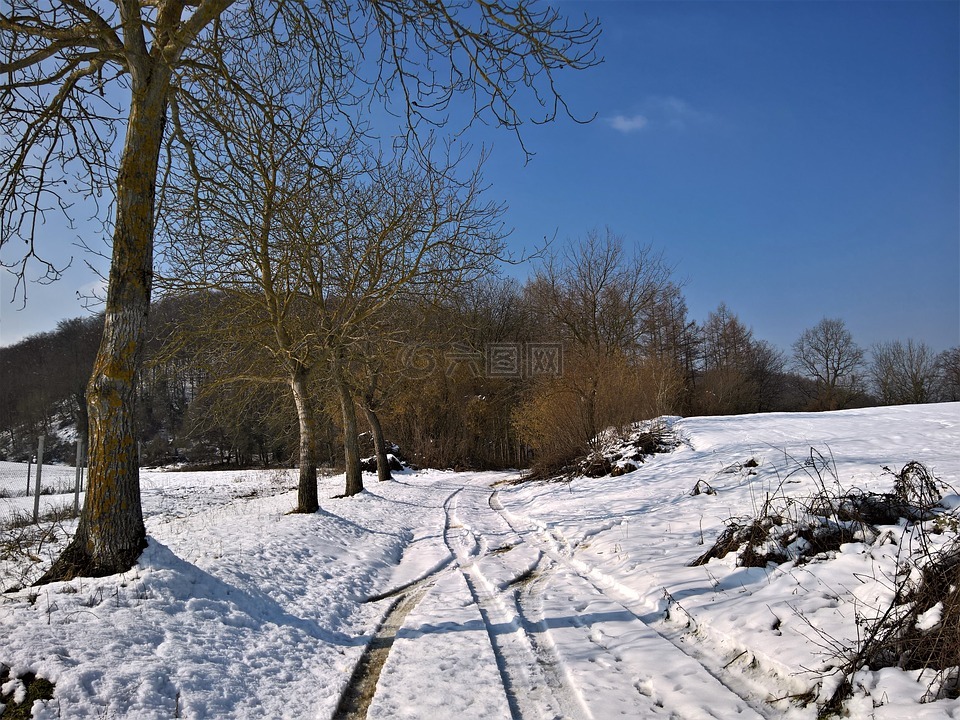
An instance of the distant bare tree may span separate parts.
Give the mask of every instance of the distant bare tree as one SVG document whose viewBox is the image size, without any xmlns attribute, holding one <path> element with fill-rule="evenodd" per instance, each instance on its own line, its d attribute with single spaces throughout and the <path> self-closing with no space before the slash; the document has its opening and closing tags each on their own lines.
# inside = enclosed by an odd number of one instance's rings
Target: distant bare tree
<svg viewBox="0 0 960 720">
<path fill-rule="evenodd" d="M 930 347 L 924 343 L 910 339 L 904 344 L 900 340 L 875 345 L 872 350 L 873 362 L 870 371 L 877 393 L 884 404 L 900 404 L 933 402 L 936 398 L 938 389 L 938 372 L 936 355 Z"/>
<path fill-rule="evenodd" d="M 795 367 L 800 374 L 813 382 L 813 405 L 816 409 L 833 410 L 848 407 L 863 391 L 862 375 L 864 356 L 864 351 L 855 343 L 851 334 L 842 320 L 825 318 L 813 327 L 805 330 L 793 345 L 793 356 Z"/>
<path fill-rule="evenodd" d="M 649 247 L 636 247 L 631 253 L 624 245 L 624 239 L 608 229 L 603 233 L 592 229 L 582 240 L 548 256 L 536 271 L 528 290 L 538 310 L 550 319 L 553 326 L 564 333 L 575 345 L 596 356 L 621 352 L 632 353 L 641 346 L 645 333 L 644 320 L 670 285 L 670 271 L 659 254 Z"/>
<path fill-rule="evenodd" d="M 939 400 L 950 402 L 960 401 L 960 347 L 955 347 L 939 353 L 936 363 L 939 376 Z"/>
<path fill-rule="evenodd" d="M 701 348 L 704 370 L 712 370 L 733 367 L 742 368 L 746 366 L 753 341 L 753 332 L 722 302 L 716 310 L 711 312 L 700 329 L 701 335 Z"/>
<path fill-rule="evenodd" d="M 747 327 L 722 303 L 716 310 L 710 313 L 701 328 L 702 373 L 697 382 L 697 411 L 707 414 L 731 414 L 769 410 L 776 397 L 785 362 L 781 352 L 768 343 L 754 339 L 753 331 Z"/>
<path fill-rule="evenodd" d="M 755 340 L 751 348 L 751 352 L 748 361 L 749 373 L 755 384 L 757 405 L 754 409 L 758 412 L 763 412 L 780 409 L 785 392 L 786 381 L 785 376 L 786 359 L 784 354 L 781 350 L 765 340 Z"/>
</svg>

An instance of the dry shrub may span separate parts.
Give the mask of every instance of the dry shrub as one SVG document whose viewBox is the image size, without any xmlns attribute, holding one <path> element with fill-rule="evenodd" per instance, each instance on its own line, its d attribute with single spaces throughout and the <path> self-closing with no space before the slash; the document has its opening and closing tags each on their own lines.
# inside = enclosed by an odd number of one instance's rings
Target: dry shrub
<svg viewBox="0 0 960 720">
<path fill-rule="evenodd" d="M 70 532 L 63 526 L 67 521 L 76 517 L 72 503 L 52 507 L 40 515 L 39 522 L 35 523 L 31 513 L 21 512 L 15 513 L 0 525 L 0 590 L 6 592 L 28 585 L 35 576 L 44 556 L 49 554 L 51 546 L 70 536 Z"/>
<path fill-rule="evenodd" d="M 782 562 L 788 559 L 786 554 L 770 548 L 769 542 L 775 535 L 772 531 L 782 523 L 782 518 L 768 515 L 763 517 L 745 521 L 734 519 L 727 521 L 727 526 L 710 549 L 692 562 L 690 566 L 699 566 L 707 564 L 711 559 L 724 557 L 732 552 L 738 552 L 738 565 L 742 567 L 764 567 L 770 562 Z"/>
<path fill-rule="evenodd" d="M 880 534 L 876 526 L 896 524 L 902 519 L 917 522 L 931 518 L 941 498 L 938 481 L 918 462 L 908 463 L 900 473 L 894 473 L 895 483 L 893 493 L 872 493 L 855 488 L 848 491 L 841 490 L 833 462 L 812 448 L 809 457 L 786 474 L 777 488 L 768 495 L 755 517 L 735 517 L 726 521 L 727 526 L 712 547 L 693 561 L 690 566 L 703 565 L 715 558 L 722 558 L 732 552 L 737 552 L 737 564 L 742 567 L 765 567 L 769 562 L 780 563 L 792 560 L 800 564 L 824 553 L 838 550 L 842 544 L 858 541 L 870 542 Z M 785 480 L 801 471 L 815 480 L 817 492 L 808 498 L 787 497 L 782 493 Z M 747 468 L 756 465 L 745 463 L 730 467 Z"/>
<path fill-rule="evenodd" d="M 535 452 L 533 477 L 546 477 L 577 471 L 576 459 L 601 450 L 602 432 L 610 427 L 625 434 L 636 422 L 670 413 L 683 386 L 679 375 L 671 363 L 654 358 L 637 361 L 620 354 L 596 358 L 565 357 L 564 376 L 542 379 L 534 384 L 513 415 L 514 426 L 522 440 Z M 611 471 L 598 456 L 597 462 L 588 464 L 595 468 L 586 473 L 592 476 L 605 475 Z"/>
<path fill-rule="evenodd" d="M 897 473 L 885 468 L 894 478 L 893 493 L 881 494 L 857 492 L 831 498 L 820 498 L 813 510 L 820 513 L 827 509 L 844 522 L 891 524 L 907 521 L 898 550 L 899 565 L 890 581 L 892 591 L 890 603 L 869 618 L 858 617 L 859 641 L 852 650 L 832 638 L 825 637 L 825 645 L 837 649 L 831 672 L 841 675 L 836 688 L 820 709 L 821 718 L 842 715 L 844 702 L 853 692 L 855 673 L 864 668 L 875 670 L 892 666 L 913 671 L 933 671 L 932 675 L 920 672 L 928 682 L 924 702 L 946 697 L 960 697 L 960 539 L 957 535 L 957 518 L 939 507 L 943 485 L 922 463 L 911 461 Z M 938 549 L 934 549 L 933 535 L 952 534 Z"/>
<path fill-rule="evenodd" d="M 864 668 L 898 667 L 910 671 L 934 671 L 923 675 L 929 683 L 924 701 L 960 697 L 960 541 L 957 518 L 940 508 L 942 483 L 920 462 L 908 462 L 898 473 L 885 468 L 894 478 L 893 493 L 871 493 L 860 490 L 841 492 L 833 465 L 812 449 L 810 457 L 791 473 L 805 471 L 817 481 L 818 491 L 807 499 L 786 498 L 781 492 L 782 485 L 768 497 L 755 517 L 731 519 L 712 547 L 690 564 L 696 566 L 736 552 L 738 566 L 753 567 L 793 560 L 800 563 L 852 541 L 872 542 L 880 536 L 876 525 L 896 525 L 906 521 L 898 556 L 901 562 L 890 581 L 893 590 L 891 602 L 870 618 L 858 617 L 859 641 L 855 648 L 824 635 L 824 646 L 836 649 L 830 672 L 839 674 L 840 681 L 820 709 L 821 718 L 842 715 L 844 702 L 854 690 L 853 674 Z M 953 535 L 935 551 L 932 535 Z"/>
<path fill-rule="evenodd" d="M 930 668 L 943 672 L 952 671 L 949 686 L 940 690 L 956 698 L 958 689 L 955 671 L 960 665 L 960 539 L 954 538 L 949 544 L 934 555 L 922 569 L 920 582 L 906 594 L 904 605 L 909 608 L 899 626 L 899 635 L 895 650 L 889 659 L 907 670 Z"/>
<path fill-rule="evenodd" d="M 580 410 L 578 395 L 575 389 L 558 379 L 538 382 L 534 390 L 513 414 L 514 427 L 525 444 L 533 450 L 535 456 L 533 476 L 546 477 L 561 473 L 579 456 L 583 455 L 588 449 L 589 431 Z"/>
<path fill-rule="evenodd" d="M 941 500 L 940 483 L 928 470 L 923 464 L 916 461 L 910 461 L 898 473 L 894 473 L 885 467 L 886 471 L 894 475 L 894 494 L 903 504 L 918 511 L 918 517 L 909 519 L 926 519 L 930 512 Z"/>
<path fill-rule="evenodd" d="M 820 717 L 832 717 L 842 713 L 844 701 L 853 693 L 853 675 L 862 668 L 874 670 L 890 667 L 913 671 L 933 670 L 933 675 L 922 673 L 918 678 L 928 678 L 928 686 L 922 702 L 960 697 L 960 538 L 955 537 L 937 552 L 929 552 L 929 544 L 924 536 L 929 530 L 918 525 L 916 531 L 923 552 L 902 564 L 893 580 L 893 599 L 883 612 L 862 624 L 860 641 L 856 647 L 841 656 L 841 661 L 836 670 L 843 678 L 821 709 Z M 913 580 L 915 571 L 919 571 L 919 580 Z"/>
</svg>

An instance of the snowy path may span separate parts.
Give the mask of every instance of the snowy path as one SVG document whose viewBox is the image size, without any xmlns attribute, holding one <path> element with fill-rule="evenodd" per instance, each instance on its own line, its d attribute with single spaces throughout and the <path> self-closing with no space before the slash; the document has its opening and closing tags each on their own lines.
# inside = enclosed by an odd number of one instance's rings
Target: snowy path
<svg viewBox="0 0 960 720">
<path fill-rule="evenodd" d="M 561 536 L 505 508 L 488 475 L 460 475 L 457 484 L 445 484 L 443 541 L 454 564 L 432 576 L 400 627 L 368 711 L 371 718 L 430 716 L 423 699 L 436 698 L 448 714 L 463 691 L 463 668 L 456 665 L 473 662 L 474 690 L 469 702 L 455 708 L 458 718 L 574 719 L 626 717 L 747 718 L 760 716 L 702 666 L 646 623 L 654 608 L 639 602 L 637 596 L 575 557 L 575 549 Z M 449 688 L 437 688 L 449 680 Z"/>
</svg>

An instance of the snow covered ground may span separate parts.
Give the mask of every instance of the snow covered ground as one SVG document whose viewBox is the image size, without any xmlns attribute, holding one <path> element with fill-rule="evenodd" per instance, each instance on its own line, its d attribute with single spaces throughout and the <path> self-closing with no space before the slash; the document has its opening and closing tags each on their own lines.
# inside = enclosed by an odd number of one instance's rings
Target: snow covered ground
<svg viewBox="0 0 960 720">
<path fill-rule="evenodd" d="M 295 501 L 293 472 L 142 473 L 143 499 L 150 544 L 137 567 L 122 575 L 16 590 L 0 595 L 0 661 L 14 678 L 30 671 L 57 684 L 53 700 L 36 702 L 33 717 L 168 718 L 347 718 L 346 706 L 360 704 L 371 718 L 816 718 L 817 707 L 798 698 L 829 695 L 836 677 L 831 649 L 855 646 L 861 619 L 887 597 L 903 524 L 886 528 L 885 540 L 850 543 L 812 562 L 738 568 L 733 555 L 691 568 L 733 517 L 753 515 L 769 496 L 810 496 L 821 480 L 878 492 L 892 488 L 891 470 L 920 460 L 943 482 L 960 488 L 960 403 L 807 414 L 782 414 L 669 420 L 677 449 L 652 456 L 628 475 L 556 483 L 506 484 L 516 473 L 405 472 L 386 484 L 366 475 L 367 491 L 352 499 L 326 499 L 316 515 L 287 515 Z M 960 700 L 919 703 L 929 684 L 912 673 L 889 669 L 859 672 L 848 708 L 851 718 L 960 718 Z M 59 522 L 29 553 L 0 556 L 0 588 L 38 577 L 65 541 L 73 521 Z M 32 498 L 0 497 L 0 518 L 32 509 Z M 321 498 L 342 492 L 342 477 L 322 479 Z M 372 689 L 339 703 L 347 686 Z M 72 504 L 72 495 L 52 495 L 44 503 Z M 690 494 L 699 480 L 716 493 Z M 16 692 L 18 680 L 11 680 L 0 691 Z M 375 649 L 355 672 L 368 645 Z"/>
</svg>

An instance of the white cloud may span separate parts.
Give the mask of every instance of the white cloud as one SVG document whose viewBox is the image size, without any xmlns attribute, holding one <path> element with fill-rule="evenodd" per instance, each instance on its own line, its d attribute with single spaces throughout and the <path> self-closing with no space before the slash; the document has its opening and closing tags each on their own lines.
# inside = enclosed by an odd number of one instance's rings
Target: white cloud
<svg viewBox="0 0 960 720">
<path fill-rule="evenodd" d="M 632 115 L 619 114 L 606 119 L 610 126 L 616 130 L 625 134 L 639 131 L 643 129 L 652 130 L 659 128 L 671 128 L 675 130 L 683 130 L 689 126 L 713 122 L 714 118 L 711 114 L 695 109 L 686 101 L 674 96 L 649 96 L 637 105 L 639 112 Z"/>
<path fill-rule="evenodd" d="M 647 99 L 646 106 L 658 110 L 664 123 L 680 130 L 690 123 L 696 123 L 709 122 L 712 118 L 710 114 L 695 109 L 682 99 L 672 96 L 666 97 L 652 97 Z"/>
<path fill-rule="evenodd" d="M 624 133 L 629 133 L 641 130 L 648 124 L 648 120 L 642 113 L 629 117 L 622 115 L 617 115 L 609 119 L 610 125 L 615 129 Z"/>
</svg>

